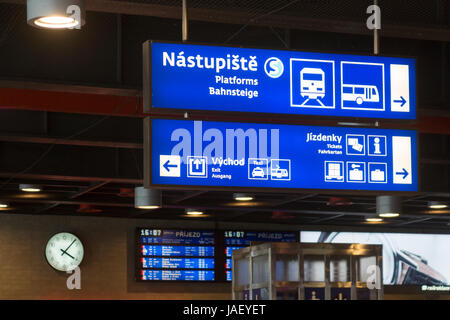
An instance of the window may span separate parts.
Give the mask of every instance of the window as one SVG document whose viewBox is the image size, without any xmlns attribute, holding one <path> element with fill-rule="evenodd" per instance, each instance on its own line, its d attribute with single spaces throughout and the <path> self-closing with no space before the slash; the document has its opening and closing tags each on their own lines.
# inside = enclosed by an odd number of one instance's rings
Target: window
<svg viewBox="0 0 450 320">
<path fill-rule="evenodd" d="M 341 174 L 341 169 L 340 164 L 336 163 L 330 163 L 328 166 L 329 176 L 335 177 L 339 177 Z"/>
<path fill-rule="evenodd" d="M 355 94 L 364 94 L 364 87 L 356 87 L 355 90 Z"/>
<path fill-rule="evenodd" d="M 343 93 L 352 94 L 353 92 L 353 88 L 348 86 L 344 86 L 343 89 Z"/>
<path fill-rule="evenodd" d="M 322 80 L 322 75 L 320 74 L 312 74 L 306 73 L 304 74 L 303 75 L 303 80 L 307 80 L 320 81 Z"/>
</svg>

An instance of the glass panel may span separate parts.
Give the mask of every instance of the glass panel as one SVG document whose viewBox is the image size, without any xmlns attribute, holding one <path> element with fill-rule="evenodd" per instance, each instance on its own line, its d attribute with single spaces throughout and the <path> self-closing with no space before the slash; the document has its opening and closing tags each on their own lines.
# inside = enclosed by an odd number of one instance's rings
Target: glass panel
<svg viewBox="0 0 450 320">
<path fill-rule="evenodd" d="M 357 274 L 357 281 L 363 282 L 367 282 L 368 278 L 372 276 L 371 278 L 372 280 L 376 279 L 373 277 L 375 271 L 371 269 L 367 269 L 371 266 L 376 266 L 376 257 L 374 256 L 367 257 L 363 256 L 364 257 L 359 257 L 357 261 L 357 269 L 358 267 Z"/>
<path fill-rule="evenodd" d="M 276 300 L 298 300 L 298 289 L 294 288 L 277 288 L 276 295 Z"/>
<path fill-rule="evenodd" d="M 237 285 L 245 285 L 249 284 L 250 277 L 249 270 L 249 260 L 247 259 L 238 259 L 236 263 L 237 269 L 235 270 L 235 274 L 237 277 L 236 281 Z"/>
<path fill-rule="evenodd" d="M 253 258 L 253 283 L 258 283 L 265 282 L 269 281 L 269 274 L 268 261 L 268 257 L 269 256 L 266 255 L 262 256 L 258 256 Z"/>
<path fill-rule="evenodd" d="M 350 281 L 350 258 L 345 256 L 333 256 L 330 260 L 330 282 L 345 282 Z"/>
<path fill-rule="evenodd" d="M 269 292 L 267 288 L 260 288 L 256 289 L 253 289 L 253 296 L 252 300 L 268 300 L 269 298 Z"/>
<path fill-rule="evenodd" d="M 309 282 L 314 281 L 321 282 L 325 281 L 325 267 L 324 256 L 304 256 L 304 280 L 305 282 Z"/>
<path fill-rule="evenodd" d="M 299 281 L 298 276 L 299 268 L 298 255 L 277 255 L 276 266 L 276 281 Z"/>
</svg>

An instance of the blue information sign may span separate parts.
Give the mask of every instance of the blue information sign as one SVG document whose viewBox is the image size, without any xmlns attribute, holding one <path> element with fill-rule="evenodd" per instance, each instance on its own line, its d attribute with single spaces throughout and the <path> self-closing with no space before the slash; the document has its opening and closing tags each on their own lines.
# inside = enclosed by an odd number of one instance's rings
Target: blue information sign
<svg viewBox="0 0 450 320">
<path fill-rule="evenodd" d="M 225 187 L 248 188 L 303 189 L 389 191 L 418 192 L 417 167 L 417 131 L 364 128 L 330 127 L 237 123 L 151 119 L 147 118 L 146 126 L 151 132 L 151 150 L 146 151 L 151 158 L 146 166 L 145 183 L 147 187 L 158 186 L 214 187 L 220 189 Z"/>
<path fill-rule="evenodd" d="M 154 42 L 147 42 L 145 46 L 144 61 L 145 70 L 144 93 L 144 110 L 149 113 L 154 108 L 192 110 L 264 113 L 392 119 L 416 119 L 415 74 L 415 60 L 408 58 L 332 54 L 228 47 Z"/>
</svg>

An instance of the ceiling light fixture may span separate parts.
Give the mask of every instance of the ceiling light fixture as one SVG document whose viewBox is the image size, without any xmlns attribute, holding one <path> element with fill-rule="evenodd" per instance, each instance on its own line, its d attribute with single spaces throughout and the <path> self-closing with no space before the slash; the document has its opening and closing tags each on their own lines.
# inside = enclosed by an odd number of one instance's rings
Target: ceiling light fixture
<svg viewBox="0 0 450 320">
<path fill-rule="evenodd" d="M 376 223 L 377 222 L 382 222 L 383 220 L 382 218 L 372 217 L 367 217 L 365 220 L 368 222 Z"/>
<path fill-rule="evenodd" d="M 51 29 L 80 29 L 85 23 L 85 0 L 27 0 L 27 21 L 29 25 L 40 28 Z"/>
<path fill-rule="evenodd" d="M 160 190 L 147 188 L 143 187 L 135 187 L 135 208 L 149 210 L 161 208 L 162 204 L 162 193 Z"/>
<path fill-rule="evenodd" d="M 400 197 L 396 196 L 377 196 L 376 201 L 376 207 L 378 216 L 385 218 L 392 218 L 397 217 L 400 215 L 401 211 L 401 201 Z"/>
<path fill-rule="evenodd" d="M 42 190 L 41 186 L 33 184 L 20 184 L 19 187 L 19 189 L 25 192 L 40 192 Z"/>
<path fill-rule="evenodd" d="M 241 193 L 234 193 L 233 196 L 234 200 L 239 201 L 249 201 L 254 200 L 254 196 L 249 194 Z"/>
<path fill-rule="evenodd" d="M 6 203 L 0 203 L 0 208 L 7 208 L 10 206 Z"/>
<path fill-rule="evenodd" d="M 188 215 L 195 216 L 199 216 L 204 214 L 204 212 L 200 210 L 196 209 L 186 209 L 186 214 Z"/>
<path fill-rule="evenodd" d="M 384 218 L 394 218 L 400 216 L 400 214 L 398 213 L 383 213 L 378 215 L 381 217 Z"/>
<path fill-rule="evenodd" d="M 436 201 L 431 201 L 429 202 L 428 203 L 428 208 L 433 209 L 443 209 L 448 207 L 448 205 L 444 203 Z"/>
</svg>

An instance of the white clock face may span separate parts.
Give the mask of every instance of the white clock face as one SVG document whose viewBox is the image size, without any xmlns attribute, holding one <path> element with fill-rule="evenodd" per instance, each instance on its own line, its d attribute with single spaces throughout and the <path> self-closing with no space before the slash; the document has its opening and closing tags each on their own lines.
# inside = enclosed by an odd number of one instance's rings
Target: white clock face
<svg viewBox="0 0 450 320">
<path fill-rule="evenodd" d="M 78 237 L 70 233 L 64 232 L 53 235 L 50 239 L 47 244 L 46 249 L 46 258 L 49 264 L 54 268 L 59 271 L 65 271 L 63 272 L 74 270 L 81 262 L 83 258 L 84 254 L 84 249 L 82 244 Z"/>
</svg>

